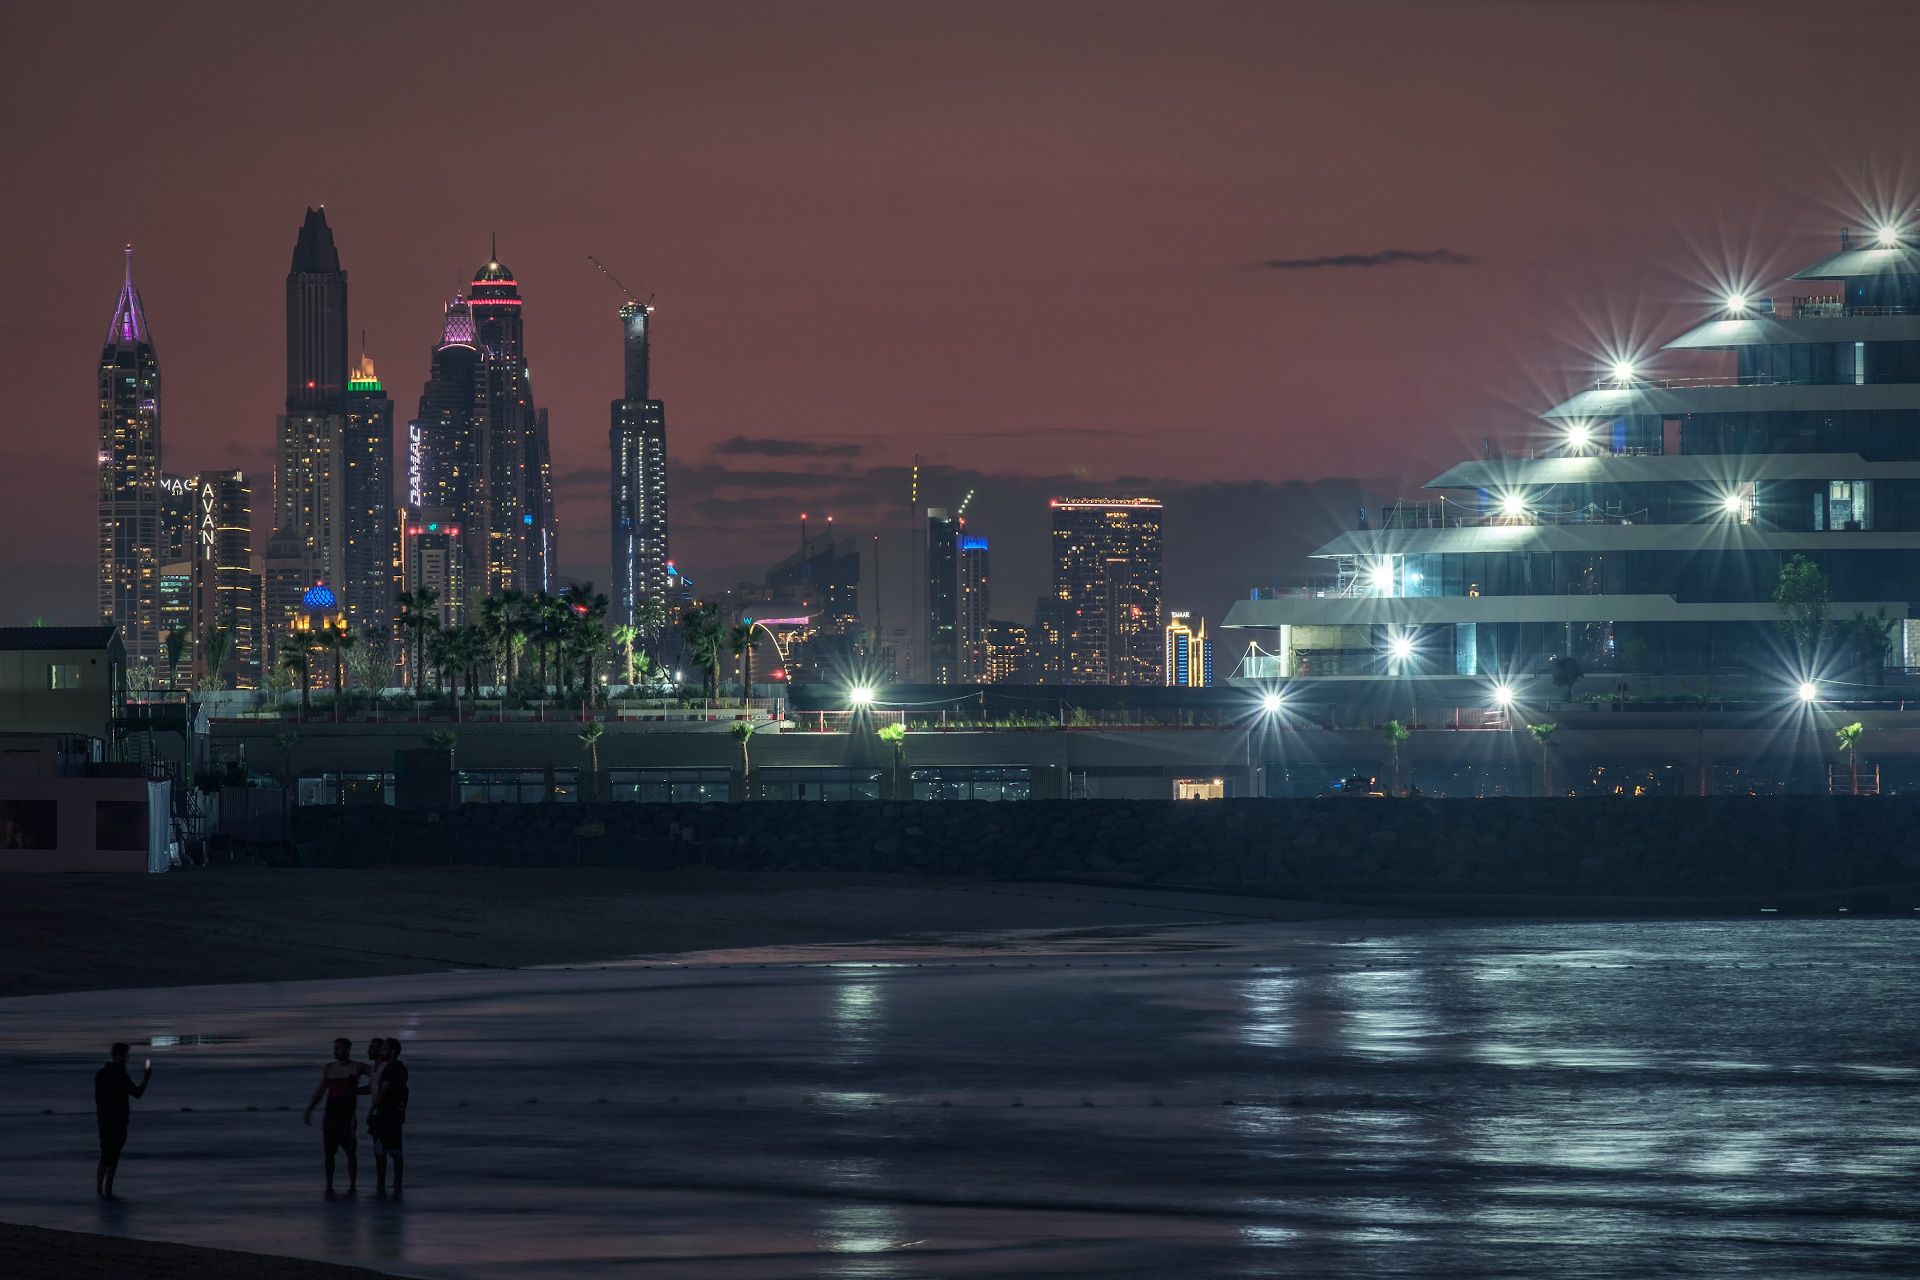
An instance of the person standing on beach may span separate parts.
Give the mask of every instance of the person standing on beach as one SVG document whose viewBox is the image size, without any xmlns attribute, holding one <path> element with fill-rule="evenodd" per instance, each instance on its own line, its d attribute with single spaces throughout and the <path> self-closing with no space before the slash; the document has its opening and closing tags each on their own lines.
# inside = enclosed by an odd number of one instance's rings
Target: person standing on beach
<svg viewBox="0 0 1920 1280">
<path fill-rule="evenodd" d="M 110 1049 L 110 1061 L 95 1074 L 96 1111 L 100 1141 L 100 1157 L 96 1174 L 96 1194 L 100 1199 L 115 1200 L 114 1181 L 121 1152 L 127 1140 L 130 1121 L 130 1099 L 142 1097 L 153 1073 L 151 1059 L 144 1060 L 142 1080 L 137 1084 L 133 1082 L 127 1069 L 129 1046 L 123 1042 L 115 1042 Z"/>
<path fill-rule="evenodd" d="M 305 1111 L 303 1122 L 310 1126 L 313 1109 L 325 1098 L 326 1106 L 323 1115 L 323 1140 L 326 1199 L 335 1199 L 334 1181 L 337 1152 L 344 1148 L 349 1181 L 347 1196 L 357 1192 L 357 1145 L 355 1132 L 359 1081 L 370 1073 L 366 1064 L 351 1060 L 351 1042 L 345 1038 L 337 1038 L 333 1044 L 333 1058 L 324 1066 L 321 1080 Z"/>
<path fill-rule="evenodd" d="M 373 1140 L 376 1163 L 376 1191 L 385 1195 L 387 1163 L 391 1160 L 393 1169 L 392 1192 L 395 1197 L 401 1196 L 404 1170 L 403 1131 L 409 1099 L 409 1070 L 400 1060 L 401 1042 L 397 1037 L 382 1041 L 385 1059 L 375 1073 L 374 1096 L 370 1109 L 368 1127 Z"/>
</svg>

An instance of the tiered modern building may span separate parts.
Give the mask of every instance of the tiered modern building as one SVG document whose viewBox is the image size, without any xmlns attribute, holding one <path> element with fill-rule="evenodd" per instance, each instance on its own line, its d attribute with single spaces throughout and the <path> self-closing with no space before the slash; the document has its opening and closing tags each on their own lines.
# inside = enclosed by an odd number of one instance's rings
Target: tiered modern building
<svg viewBox="0 0 1920 1280">
<path fill-rule="evenodd" d="M 1054 598 L 1053 616 L 1036 619 L 1044 631 L 1051 621 L 1059 636 L 1049 660 L 1048 678 L 1062 683 L 1160 685 L 1163 679 L 1162 502 L 1144 497 L 1068 498 L 1051 499 Z"/>
<path fill-rule="evenodd" d="M 1907 618 L 1920 593 L 1920 258 L 1900 227 L 1887 227 L 1859 243 L 1843 233 L 1838 251 L 1793 275 L 1784 297 L 1729 296 L 1720 313 L 1668 343 L 1665 350 L 1723 364 L 1712 377 L 1660 379 L 1623 358 L 1588 389 L 1543 415 L 1554 442 L 1539 456 L 1466 461 L 1431 481 L 1435 501 L 1392 508 L 1380 527 L 1347 533 L 1316 552 L 1335 572 L 1330 590 L 1237 602 L 1224 623 L 1250 645 L 1234 677 L 1239 681 L 1310 680 L 1329 692 L 1345 677 L 1512 679 L 1542 673 L 1559 654 L 1621 679 L 1688 673 L 1770 672 L 1786 686 L 1808 678 L 1780 636 L 1775 595 L 1784 564 L 1801 554 L 1825 572 L 1834 619 L 1884 614 L 1895 623 L 1888 665 L 1909 665 L 1917 645 Z"/>
</svg>

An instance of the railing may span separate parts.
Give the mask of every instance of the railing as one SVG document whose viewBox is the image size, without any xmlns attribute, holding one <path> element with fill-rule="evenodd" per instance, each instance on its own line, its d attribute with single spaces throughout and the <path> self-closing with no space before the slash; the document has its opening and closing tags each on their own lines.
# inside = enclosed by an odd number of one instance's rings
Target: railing
<svg viewBox="0 0 1920 1280">
<path fill-rule="evenodd" d="M 1912 315 L 1920 314 L 1920 307 L 1865 305 L 1854 305 L 1830 296 L 1795 296 L 1790 299 L 1790 308 L 1793 318 L 1839 318 Z"/>
</svg>

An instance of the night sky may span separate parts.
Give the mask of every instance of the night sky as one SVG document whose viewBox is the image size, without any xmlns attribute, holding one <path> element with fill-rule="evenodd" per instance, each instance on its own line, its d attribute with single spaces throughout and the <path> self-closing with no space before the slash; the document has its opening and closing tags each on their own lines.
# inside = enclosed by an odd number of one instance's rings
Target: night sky
<svg viewBox="0 0 1920 1280">
<path fill-rule="evenodd" d="M 0 40 L 0 241 L 7 253 L 0 453 L 0 621 L 86 620 L 92 611 L 96 367 L 128 240 L 163 366 L 166 468 L 244 467 L 265 510 L 284 368 L 284 273 L 305 206 L 325 203 L 351 282 L 351 311 L 404 422 L 414 411 L 443 301 L 486 259 L 489 233 L 521 282 L 536 395 L 551 411 L 565 571 L 606 583 L 607 402 L 620 391 L 618 295 L 586 259 L 592 252 L 656 304 L 655 391 L 669 406 L 674 555 L 705 587 L 746 577 L 793 547 L 801 510 L 857 527 L 905 522 L 905 470 L 923 456 L 927 499 L 952 503 L 977 487 L 970 524 L 994 541 L 996 615 L 1025 619 L 1045 581 L 1045 496 L 1124 490 L 1167 498 L 1167 604 L 1217 617 L 1244 588 L 1288 575 L 1365 500 L 1409 492 L 1491 435 L 1527 444 L 1533 415 L 1586 375 L 1609 342 L 1662 339 L 1710 305 L 1716 270 L 1747 272 L 1762 289 L 1831 248 L 1840 226 L 1920 191 L 1909 106 L 1920 4 L 1529 0 L 1266 4 L 582 4 L 14 5 Z"/>
</svg>

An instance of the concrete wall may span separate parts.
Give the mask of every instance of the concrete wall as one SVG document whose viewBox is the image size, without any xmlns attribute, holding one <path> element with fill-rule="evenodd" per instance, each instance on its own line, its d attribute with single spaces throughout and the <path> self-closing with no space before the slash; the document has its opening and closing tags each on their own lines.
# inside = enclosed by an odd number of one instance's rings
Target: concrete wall
<svg viewBox="0 0 1920 1280">
<path fill-rule="evenodd" d="M 1920 903 L 1920 800 L 1742 796 L 1725 799 L 1426 801 L 1330 800 L 1191 803 L 1082 800 L 1015 803 L 766 803 L 726 805 L 476 805 L 435 814 L 376 808 L 306 809 L 294 819 L 299 854 L 315 865 L 612 865 L 655 870 L 700 865 L 719 868 L 907 872 L 1020 880 L 1074 879 L 1469 910 L 1478 902 L 1526 898 L 1545 911 L 1625 909 L 1659 900 L 1670 908 L 1890 910 L 1909 916 Z"/>
<path fill-rule="evenodd" d="M 142 778 L 85 777 L 0 778 L 0 871 L 100 871 L 145 872 L 167 870 L 170 835 L 170 783 Z M 140 812 L 103 810 L 102 804 L 138 807 Z"/>
<path fill-rule="evenodd" d="M 16 731 L 80 733 L 105 740 L 110 739 L 113 708 L 113 669 L 107 652 L 98 648 L 66 650 L 0 650 L 0 726 Z M 54 665 L 77 666 L 81 684 L 76 688 L 55 690 L 50 687 L 49 668 Z"/>
</svg>

